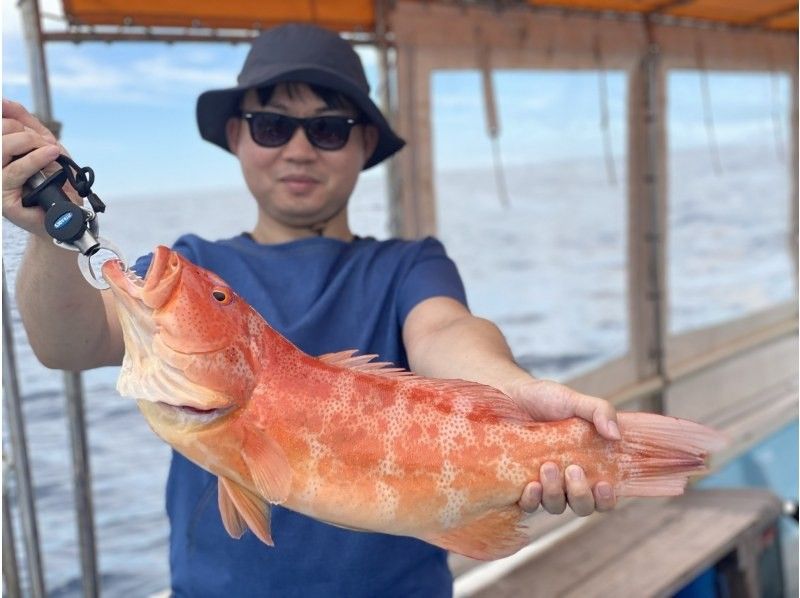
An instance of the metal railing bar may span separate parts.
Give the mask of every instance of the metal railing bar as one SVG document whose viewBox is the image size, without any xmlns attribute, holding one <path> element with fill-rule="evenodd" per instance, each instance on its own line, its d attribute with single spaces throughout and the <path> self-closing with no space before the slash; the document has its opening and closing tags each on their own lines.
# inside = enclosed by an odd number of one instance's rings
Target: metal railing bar
<svg viewBox="0 0 800 598">
<path fill-rule="evenodd" d="M 2 278 L 3 288 L 2 292 L 3 364 L 3 396 L 10 436 L 17 486 L 20 516 L 25 544 L 31 596 L 35 598 L 44 598 L 45 590 L 34 499 L 34 494 L 31 479 L 24 425 L 15 358 L 11 314 L 4 266 Z"/>
<path fill-rule="evenodd" d="M 21 595 L 18 564 L 16 556 L 16 549 L 13 530 L 13 521 L 7 486 L 7 480 L 10 473 L 8 464 L 5 455 L 3 456 L 2 519 L 2 568 L 4 584 L 4 597 L 9 598 L 19 598 Z"/>
<path fill-rule="evenodd" d="M 96 598 L 99 594 L 93 506 L 91 487 L 91 475 L 88 454 L 88 446 L 84 413 L 83 386 L 80 372 L 72 372 L 64 371 L 64 383 L 66 398 L 66 407 L 70 432 L 73 468 L 73 484 L 81 563 L 83 590 L 83 595 L 87 598 Z"/>
</svg>

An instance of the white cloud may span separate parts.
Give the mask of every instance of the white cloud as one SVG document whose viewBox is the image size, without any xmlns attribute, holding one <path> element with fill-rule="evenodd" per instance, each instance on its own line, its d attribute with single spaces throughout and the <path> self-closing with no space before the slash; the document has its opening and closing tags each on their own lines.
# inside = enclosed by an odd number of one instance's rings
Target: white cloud
<svg viewBox="0 0 800 598">
<path fill-rule="evenodd" d="M 10 72 L 4 68 L 2 80 L 3 85 L 14 86 L 26 86 L 30 85 L 30 79 L 27 73 L 19 72 Z"/>
<path fill-rule="evenodd" d="M 213 60 L 213 56 L 201 58 L 202 62 L 198 62 L 198 56 L 194 54 L 190 56 L 182 56 L 183 61 L 176 61 L 172 57 L 161 55 L 135 61 L 131 66 L 132 79 L 140 84 L 170 87 L 181 83 L 213 87 L 234 86 L 238 68 L 210 68 L 206 66 Z"/>
<path fill-rule="evenodd" d="M 196 52 L 181 53 L 177 56 L 157 55 L 150 57 L 122 61 L 118 59 L 104 60 L 91 55 L 91 48 L 66 46 L 60 52 L 48 55 L 49 80 L 53 93 L 74 97 L 79 96 L 86 101 L 103 103 L 112 101 L 130 104 L 163 104 L 171 99 L 182 102 L 188 94 L 195 95 L 199 90 L 235 85 L 236 69 L 213 66 L 213 54 L 204 57 Z M 14 86 L 29 85 L 29 75 L 18 66 L 12 70 L 6 67 L 3 77 L 3 85 Z"/>
</svg>

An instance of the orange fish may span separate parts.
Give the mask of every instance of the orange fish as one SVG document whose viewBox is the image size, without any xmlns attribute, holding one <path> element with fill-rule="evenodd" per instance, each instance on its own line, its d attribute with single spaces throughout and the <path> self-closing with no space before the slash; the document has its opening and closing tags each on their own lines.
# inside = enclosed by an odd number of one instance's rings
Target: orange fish
<svg viewBox="0 0 800 598">
<path fill-rule="evenodd" d="M 706 454 L 724 444 L 719 434 L 696 423 L 653 414 L 621 413 L 618 418 L 622 441 L 603 440 L 589 422 L 576 418 L 555 422 L 536 422 L 516 403 L 496 389 L 472 382 L 423 378 L 348 350 L 316 358 L 303 353 L 276 332 L 218 277 L 160 245 L 143 280 L 115 261 L 107 262 L 102 271 L 115 296 L 126 349 L 118 385 L 120 394 L 133 397 L 156 434 L 193 462 L 218 476 L 219 509 L 227 532 L 238 539 L 248 528 L 270 546 L 270 504 L 277 504 L 325 522 L 352 529 L 418 537 L 440 547 L 479 559 L 496 559 L 513 553 L 530 541 L 520 530 L 524 512 L 516 505 L 526 484 L 537 479 L 540 466 L 545 461 L 582 466 L 591 485 L 602 479 L 613 483 L 617 496 L 662 496 L 682 494 L 688 475 L 704 471 Z"/>
</svg>

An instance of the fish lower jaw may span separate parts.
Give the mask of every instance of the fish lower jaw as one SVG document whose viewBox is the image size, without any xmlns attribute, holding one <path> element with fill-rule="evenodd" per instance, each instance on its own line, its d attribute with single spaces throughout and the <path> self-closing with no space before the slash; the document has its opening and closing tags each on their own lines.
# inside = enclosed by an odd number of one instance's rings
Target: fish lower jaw
<svg viewBox="0 0 800 598">
<path fill-rule="evenodd" d="M 180 428 L 191 428 L 210 424 L 223 417 L 233 410 L 233 406 L 226 406 L 206 409 L 202 409 L 186 405 L 174 405 L 166 402 L 145 400 L 140 399 L 138 402 L 140 409 L 148 419 L 154 417 L 168 425 Z"/>
</svg>

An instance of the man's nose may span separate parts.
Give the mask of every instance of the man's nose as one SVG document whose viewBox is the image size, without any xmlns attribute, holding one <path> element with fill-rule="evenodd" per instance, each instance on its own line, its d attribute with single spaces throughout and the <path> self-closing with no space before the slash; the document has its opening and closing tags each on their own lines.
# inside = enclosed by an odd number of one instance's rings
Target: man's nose
<svg viewBox="0 0 800 598">
<path fill-rule="evenodd" d="M 284 148 L 283 154 L 286 159 L 306 161 L 316 159 L 316 148 L 312 145 L 308 139 L 305 131 L 302 126 L 298 126 Z"/>
</svg>

